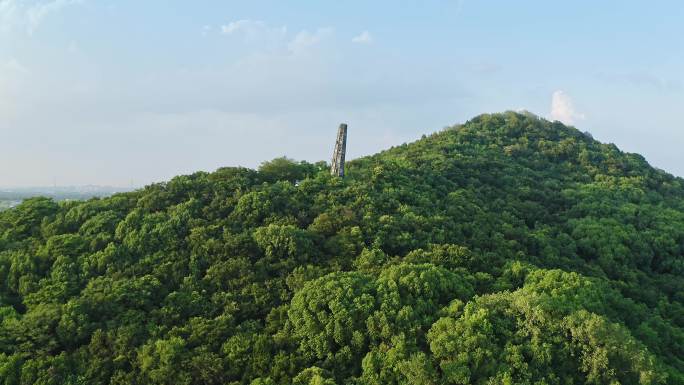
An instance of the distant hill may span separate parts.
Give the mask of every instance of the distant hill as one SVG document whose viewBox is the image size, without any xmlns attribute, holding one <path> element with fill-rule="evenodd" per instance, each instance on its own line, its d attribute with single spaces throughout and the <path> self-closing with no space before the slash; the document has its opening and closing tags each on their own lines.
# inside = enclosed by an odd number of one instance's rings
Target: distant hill
<svg viewBox="0 0 684 385">
<path fill-rule="evenodd" d="M 529 114 L 486 114 L 417 141 L 349 162 L 345 179 L 331 177 L 324 163 L 294 162 L 283 158 L 264 163 L 259 170 L 231 168 L 179 177 L 135 191 L 87 201 L 60 201 L 35 197 L 0 215 L 0 381 L 9 384 L 520 384 L 684 384 L 684 181 L 650 166 L 642 157 L 596 141 L 576 129 Z"/>
<path fill-rule="evenodd" d="M 39 196 L 50 197 L 57 200 L 70 199 L 86 199 L 94 197 L 102 197 L 112 195 L 116 193 L 127 192 L 132 191 L 132 188 L 125 188 L 106 186 L 87 185 L 83 186 L 66 186 L 44 187 L 28 187 L 6 188 L 0 188 L 0 199 L 24 199 Z"/>
<path fill-rule="evenodd" d="M 84 200 L 96 197 L 104 197 L 112 195 L 116 193 L 132 191 L 131 189 L 103 186 L 98 186 L 91 185 L 87 186 L 46 187 L 1 188 L 0 189 L 0 210 L 14 207 L 26 199 L 36 197 L 48 197 L 58 201 L 65 200 Z"/>
</svg>

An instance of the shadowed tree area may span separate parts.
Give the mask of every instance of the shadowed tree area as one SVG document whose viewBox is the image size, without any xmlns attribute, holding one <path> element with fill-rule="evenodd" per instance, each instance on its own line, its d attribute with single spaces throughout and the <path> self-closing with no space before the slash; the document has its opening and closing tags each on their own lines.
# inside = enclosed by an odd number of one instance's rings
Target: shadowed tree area
<svg viewBox="0 0 684 385">
<path fill-rule="evenodd" d="M 596 141 L 573 128 L 523 113 L 483 115 L 418 141 L 347 163 L 345 179 L 331 177 L 325 163 L 311 164 L 278 157 L 257 169 L 227 168 L 180 177 L 133 192 L 81 202 L 58 202 L 36 197 L 0 214 L 0 384 L 214 384 L 218 385 L 469 384 L 684 384 L 684 180 L 650 167 L 642 157 Z"/>
</svg>

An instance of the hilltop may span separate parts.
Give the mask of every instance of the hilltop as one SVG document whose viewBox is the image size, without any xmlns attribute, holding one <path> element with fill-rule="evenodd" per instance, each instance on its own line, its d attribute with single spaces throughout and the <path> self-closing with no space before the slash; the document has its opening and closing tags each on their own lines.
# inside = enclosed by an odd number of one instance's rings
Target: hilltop
<svg viewBox="0 0 684 385">
<path fill-rule="evenodd" d="M 234 167 L 182 176 L 132 192 L 80 202 L 34 198 L 0 214 L 0 378 L 7 384 L 463 384 L 516 383 L 559 384 L 684 384 L 684 180 L 650 166 L 643 157 L 599 142 L 574 128 L 528 114 L 510 113 L 482 115 L 417 141 L 346 163 L 346 178 L 330 177 L 327 165 L 276 159 L 255 170 Z"/>
</svg>

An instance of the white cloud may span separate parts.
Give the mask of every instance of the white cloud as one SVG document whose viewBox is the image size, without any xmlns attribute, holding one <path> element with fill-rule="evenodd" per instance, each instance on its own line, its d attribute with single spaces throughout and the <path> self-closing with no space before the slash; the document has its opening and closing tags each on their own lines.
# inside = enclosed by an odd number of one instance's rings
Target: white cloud
<svg viewBox="0 0 684 385">
<path fill-rule="evenodd" d="M 13 27 L 17 22 L 19 17 L 20 12 L 19 3 L 15 0 L 0 0 L 0 30 L 4 31 L 9 29 Z"/>
<path fill-rule="evenodd" d="M 228 36 L 233 36 L 242 38 L 246 42 L 252 44 L 262 44 L 273 47 L 284 44 L 287 33 L 287 26 L 274 27 L 261 20 L 241 19 L 220 26 L 216 29 L 222 34 Z M 205 32 L 207 33 L 214 29 L 209 26 L 205 26 Z"/>
<path fill-rule="evenodd" d="M 14 58 L 12 58 L 4 63 L 0 63 L 0 69 L 2 69 L 6 70 L 10 72 L 22 74 L 27 74 L 30 72 L 27 68 Z"/>
<path fill-rule="evenodd" d="M 258 21 L 246 19 L 234 21 L 226 25 L 221 25 L 221 33 L 229 35 L 241 31 L 245 31 L 249 32 L 252 31 L 266 28 L 266 24 L 262 21 Z"/>
<path fill-rule="evenodd" d="M 370 44 L 373 42 L 373 38 L 371 34 L 367 31 L 363 31 L 360 35 L 356 36 L 352 39 L 352 42 L 362 44 Z"/>
<path fill-rule="evenodd" d="M 262 49 L 266 47 L 273 51 L 280 51 L 285 50 L 292 54 L 298 54 L 318 44 L 333 33 L 333 28 L 319 28 L 313 32 L 306 30 L 302 30 L 293 36 L 289 34 L 287 26 L 275 27 L 261 20 L 241 19 L 220 26 L 216 28 L 221 34 L 229 36 L 239 36 L 244 38 L 245 42 L 256 45 L 263 45 Z M 206 34 L 215 29 L 210 26 L 204 26 L 203 33 Z"/>
<path fill-rule="evenodd" d="M 569 125 L 574 124 L 577 120 L 581 120 L 585 119 L 585 115 L 577 111 L 571 98 L 563 90 L 556 90 L 552 96 L 550 118 L 553 120 L 557 120 Z"/>
<path fill-rule="evenodd" d="M 288 44 L 288 50 L 293 53 L 299 53 L 304 51 L 308 48 L 316 45 L 322 40 L 327 37 L 331 35 L 333 31 L 332 28 L 318 28 L 315 32 L 311 33 L 305 30 L 299 32 Z"/>
<path fill-rule="evenodd" d="M 24 28 L 29 35 L 33 34 L 50 14 L 56 13 L 66 7 L 81 3 L 85 0 L 59 0 L 39 1 L 28 4 L 27 2 L 19 0 L 0 0 L 0 30 L 5 31 L 18 27 Z"/>
<path fill-rule="evenodd" d="M 29 69 L 17 60 L 13 58 L 8 59 L 10 60 L 0 61 L 0 93 L 11 93 L 19 88 L 22 81 L 25 80 L 30 73 Z"/>
<path fill-rule="evenodd" d="M 68 6 L 81 3 L 81 0 L 54 0 L 52 1 L 44 2 L 36 4 L 28 8 L 26 12 L 28 23 L 28 28 L 29 34 L 32 34 L 40 25 L 49 14 L 54 13 Z"/>
</svg>

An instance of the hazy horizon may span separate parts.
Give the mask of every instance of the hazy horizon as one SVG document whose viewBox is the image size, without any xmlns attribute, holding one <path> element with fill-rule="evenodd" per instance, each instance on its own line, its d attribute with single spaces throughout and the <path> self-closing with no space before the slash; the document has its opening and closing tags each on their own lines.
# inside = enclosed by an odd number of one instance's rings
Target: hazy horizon
<svg viewBox="0 0 684 385">
<path fill-rule="evenodd" d="M 0 188 L 83 185 L 138 187 L 196 171 L 211 171 L 224 166 L 257 167 L 260 162 L 281 156 L 313 162 L 330 158 L 338 123 L 349 123 L 349 158 L 368 155 L 485 113 L 525 109 L 551 120 L 555 119 L 589 132 L 599 141 L 614 143 L 624 151 L 642 154 L 653 166 L 684 177 L 684 127 L 679 116 L 684 100 L 684 51 L 682 46 L 684 3 L 666 0 L 653 5 L 629 0 L 616 5 L 582 1 L 561 5 L 540 1 L 464 1 L 307 3 L 302 1 L 203 2 L 76 0 L 0 0 Z"/>
<path fill-rule="evenodd" d="M 0 184 L 0 192 L 5 191 L 14 191 L 29 190 L 34 192 L 39 191 L 46 191 L 54 189 L 74 191 L 84 188 L 95 188 L 105 190 L 110 190 L 113 192 L 121 192 L 130 191 L 142 188 L 148 185 L 167 181 L 176 176 L 185 175 L 196 172 L 212 172 L 221 167 L 246 167 L 256 169 L 261 162 L 267 161 L 274 158 L 259 160 L 258 163 L 250 166 L 238 165 L 220 165 L 215 169 L 199 170 L 201 169 L 193 170 L 188 173 L 178 173 L 173 175 L 166 179 L 155 180 L 151 180 L 139 185 L 129 182 L 129 185 L 97 184 L 90 183 L 78 184 L 65 184 L 63 185 L 53 180 L 53 185 L 25 185 L 9 186 Z M 389 144 L 387 148 L 382 148 L 377 151 L 380 151 L 395 146 L 401 145 L 403 143 L 411 143 L 421 138 L 414 138 L 402 143 Z M 323 160 L 329 163 L 330 159 L 320 159 L 316 160 L 308 159 L 296 159 L 286 155 L 281 155 L 292 159 L 296 161 L 302 160 L 306 160 L 312 163 Z M 652 166 L 681 178 L 684 175 L 678 175 L 668 170 L 663 169 L 653 164 L 647 159 Z M 369 153 L 360 155 L 352 158 L 347 157 L 347 161 L 373 154 Z M 466 122 L 458 122 L 453 125 L 461 124 Z M 485 112 L 482 114 L 493 113 L 498 112 Z M 525 110 L 516 112 L 530 112 Z M 627 152 L 622 147 L 620 150 Z M 434 132 L 441 130 L 437 128 Z M 604 142 L 608 144 L 614 142 Z M 574 128 L 580 129 L 578 126 Z M 431 133 L 424 133 L 428 135 Z M 546 119 L 542 116 L 539 117 Z M 441 129 L 448 127 L 446 126 Z"/>
</svg>

